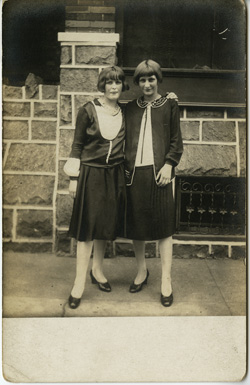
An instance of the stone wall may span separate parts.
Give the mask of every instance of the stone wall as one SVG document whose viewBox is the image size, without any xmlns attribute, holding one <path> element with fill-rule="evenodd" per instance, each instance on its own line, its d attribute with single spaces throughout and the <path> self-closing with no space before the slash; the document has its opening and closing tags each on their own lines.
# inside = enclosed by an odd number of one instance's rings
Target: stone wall
<svg viewBox="0 0 250 385">
<path fill-rule="evenodd" d="M 39 252 L 54 252 L 55 238 L 55 214 L 56 210 L 55 201 L 55 196 L 57 177 L 57 143 L 58 99 L 58 86 L 41 85 L 35 84 L 29 86 L 17 87 L 3 86 L 3 238 L 4 250 Z"/>
<path fill-rule="evenodd" d="M 241 108 L 201 107 L 180 107 L 183 110 L 181 120 L 181 129 L 184 142 L 184 152 L 180 163 L 177 168 L 177 175 L 194 176 L 220 176 L 224 177 L 231 176 L 246 176 L 246 114 L 245 109 Z"/>
</svg>

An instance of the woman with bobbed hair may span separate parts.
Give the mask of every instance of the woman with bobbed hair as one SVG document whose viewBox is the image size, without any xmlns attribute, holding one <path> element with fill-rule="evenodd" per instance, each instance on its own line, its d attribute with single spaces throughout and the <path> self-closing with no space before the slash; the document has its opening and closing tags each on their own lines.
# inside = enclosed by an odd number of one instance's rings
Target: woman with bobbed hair
<svg viewBox="0 0 250 385">
<path fill-rule="evenodd" d="M 75 133 L 70 156 L 64 167 L 64 171 L 70 178 L 69 192 L 75 197 L 69 231 L 69 236 L 77 240 L 76 275 L 73 287 L 68 301 L 71 308 L 75 309 L 79 306 L 85 286 L 86 275 L 93 245 L 94 245 L 93 258 L 93 264 L 90 273 L 92 283 L 97 284 L 100 290 L 107 292 L 111 292 L 111 287 L 103 272 L 103 261 L 107 240 L 113 240 L 118 236 L 122 236 L 124 231 L 123 227 L 125 212 L 125 197 L 126 191 L 124 173 L 124 154 L 123 149 L 125 132 L 123 115 L 118 100 L 122 91 L 128 89 L 123 71 L 117 65 L 103 69 L 99 76 L 97 87 L 99 91 L 105 94 L 87 103 L 79 109 L 76 121 Z"/>
<path fill-rule="evenodd" d="M 162 96 L 158 91 L 158 85 L 162 80 L 162 72 L 159 64 L 152 60 L 145 60 L 137 66 L 134 75 L 134 83 L 140 87 L 142 96 L 126 105 L 125 116 L 126 135 L 125 142 L 125 170 L 127 189 L 127 197 L 126 236 L 133 241 L 138 270 L 136 277 L 129 290 L 132 293 L 139 292 L 147 282 L 149 274 L 146 266 L 145 255 L 145 241 L 158 240 L 162 266 L 161 289 L 160 301 L 163 306 L 171 306 L 173 299 L 171 277 L 172 255 L 172 236 L 175 231 L 175 207 L 173 189 L 174 172 L 175 166 L 179 163 L 183 149 L 180 127 L 180 121 L 177 97 L 173 92 Z"/>
</svg>

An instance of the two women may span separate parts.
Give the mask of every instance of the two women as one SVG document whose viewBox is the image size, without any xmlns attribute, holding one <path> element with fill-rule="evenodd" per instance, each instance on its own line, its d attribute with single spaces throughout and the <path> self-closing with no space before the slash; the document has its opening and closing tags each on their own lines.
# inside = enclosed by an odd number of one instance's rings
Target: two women
<svg viewBox="0 0 250 385">
<path fill-rule="evenodd" d="M 77 188 L 69 234 L 77 240 L 76 278 L 69 300 L 69 307 L 78 308 L 84 288 L 88 264 L 94 240 L 93 266 L 90 275 L 93 283 L 97 283 L 101 290 L 112 291 L 103 273 L 102 266 L 106 240 L 112 240 L 119 236 L 124 236 L 133 240 L 138 269 L 137 275 L 130 287 L 130 292 L 135 293 L 141 290 L 149 275 L 145 260 L 145 240 L 159 240 L 162 268 L 161 302 L 163 306 L 171 306 L 173 299 L 171 280 L 172 250 L 172 235 L 175 230 L 175 214 L 173 188 L 174 168 L 179 162 L 182 152 L 182 142 L 180 130 L 178 105 L 171 94 L 162 96 L 158 93 L 158 84 L 163 80 L 159 63 L 149 60 L 139 64 L 135 71 L 134 80 L 141 89 L 143 96 L 127 104 L 125 114 L 126 135 L 125 142 L 125 172 L 127 187 L 126 232 L 123 232 L 125 200 L 125 183 L 123 175 L 123 143 L 125 132 L 121 110 L 117 102 L 122 90 L 126 89 L 124 74 L 119 67 L 113 67 L 103 70 L 98 81 L 98 89 L 104 92 L 104 96 L 86 104 L 78 113 L 75 135 L 70 158 L 65 167 L 65 172 L 73 178 L 78 178 Z M 70 180 L 70 190 L 75 191 L 76 180 Z"/>
<path fill-rule="evenodd" d="M 74 309 L 79 306 L 85 286 L 86 274 L 93 246 L 94 244 L 93 265 L 90 274 L 92 283 L 98 285 L 99 289 L 107 292 L 111 292 L 111 287 L 103 272 L 103 260 L 107 240 L 113 240 L 118 236 L 122 236 L 124 232 L 123 228 L 125 208 L 124 154 L 123 149 L 125 132 L 123 115 L 118 102 L 121 92 L 127 88 L 123 71 L 117 66 L 104 69 L 99 76 L 98 85 L 98 90 L 104 93 L 103 96 L 85 104 L 78 112 L 74 137 L 70 157 L 64 168 L 65 173 L 70 176 L 70 184 L 69 189 L 75 196 L 72 216 L 69 231 L 69 235 L 77 240 L 76 276 L 69 300 L 69 306 Z"/>
</svg>

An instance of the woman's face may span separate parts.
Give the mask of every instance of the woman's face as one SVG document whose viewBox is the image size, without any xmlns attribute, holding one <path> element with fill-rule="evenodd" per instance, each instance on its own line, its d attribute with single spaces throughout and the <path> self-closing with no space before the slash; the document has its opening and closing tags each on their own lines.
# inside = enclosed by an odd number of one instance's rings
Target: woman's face
<svg viewBox="0 0 250 385">
<path fill-rule="evenodd" d="M 106 82 L 105 86 L 105 90 L 104 94 L 106 98 L 107 98 L 111 101 L 115 101 L 118 100 L 121 94 L 123 85 L 121 80 L 116 79 L 118 80 L 107 79 Z"/>
<path fill-rule="evenodd" d="M 157 79 L 155 75 L 150 75 L 152 76 L 143 76 L 139 78 L 139 86 L 141 89 L 145 97 L 152 97 L 157 95 L 158 91 L 158 83 Z"/>
</svg>

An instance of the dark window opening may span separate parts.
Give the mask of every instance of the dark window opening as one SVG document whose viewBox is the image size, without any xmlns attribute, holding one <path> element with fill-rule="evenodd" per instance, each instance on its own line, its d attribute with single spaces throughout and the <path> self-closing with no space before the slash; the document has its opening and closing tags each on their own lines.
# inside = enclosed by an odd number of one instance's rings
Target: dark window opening
<svg viewBox="0 0 250 385">
<path fill-rule="evenodd" d="M 117 30 L 122 36 L 119 54 L 119 64 L 125 67 L 135 67 L 140 61 L 150 58 L 159 62 L 162 68 L 200 69 L 239 70 L 245 69 L 245 60 L 246 20 L 244 3 L 240 0 L 193 0 L 189 2 L 185 0 L 142 0 L 138 1 L 130 0 L 119 0 L 117 4 L 117 21 L 116 26 Z"/>
<path fill-rule="evenodd" d="M 118 48 L 118 64 L 124 68 L 128 82 L 130 86 L 130 90 L 122 95 L 125 101 L 133 99 L 138 96 L 139 89 L 133 83 L 133 73 L 136 66 L 143 60 L 150 58 L 158 62 L 163 70 L 163 82 L 159 88 L 159 92 L 163 94 L 167 91 L 173 91 L 178 95 L 180 104 L 187 105 L 233 106 L 242 107 L 246 102 L 246 10 L 243 0 L 194 0 L 190 2 L 185 0 L 116 0 L 116 32 L 120 34 L 120 42 Z"/>
<path fill-rule="evenodd" d="M 57 39 L 58 32 L 64 32 L 65 28 L 65 0 L 41 0 L 37 1 L 25 0 L 9 0 L 4 3 L 2 20 L 3 26 L 3 83 L 15 86 L 22 86 L 29 73 L 33 73 L 42 78 L 45 84 L 58 84 L 60 75 L 60 56 L 61 52 L 60 45 Z"/>
</svg>

